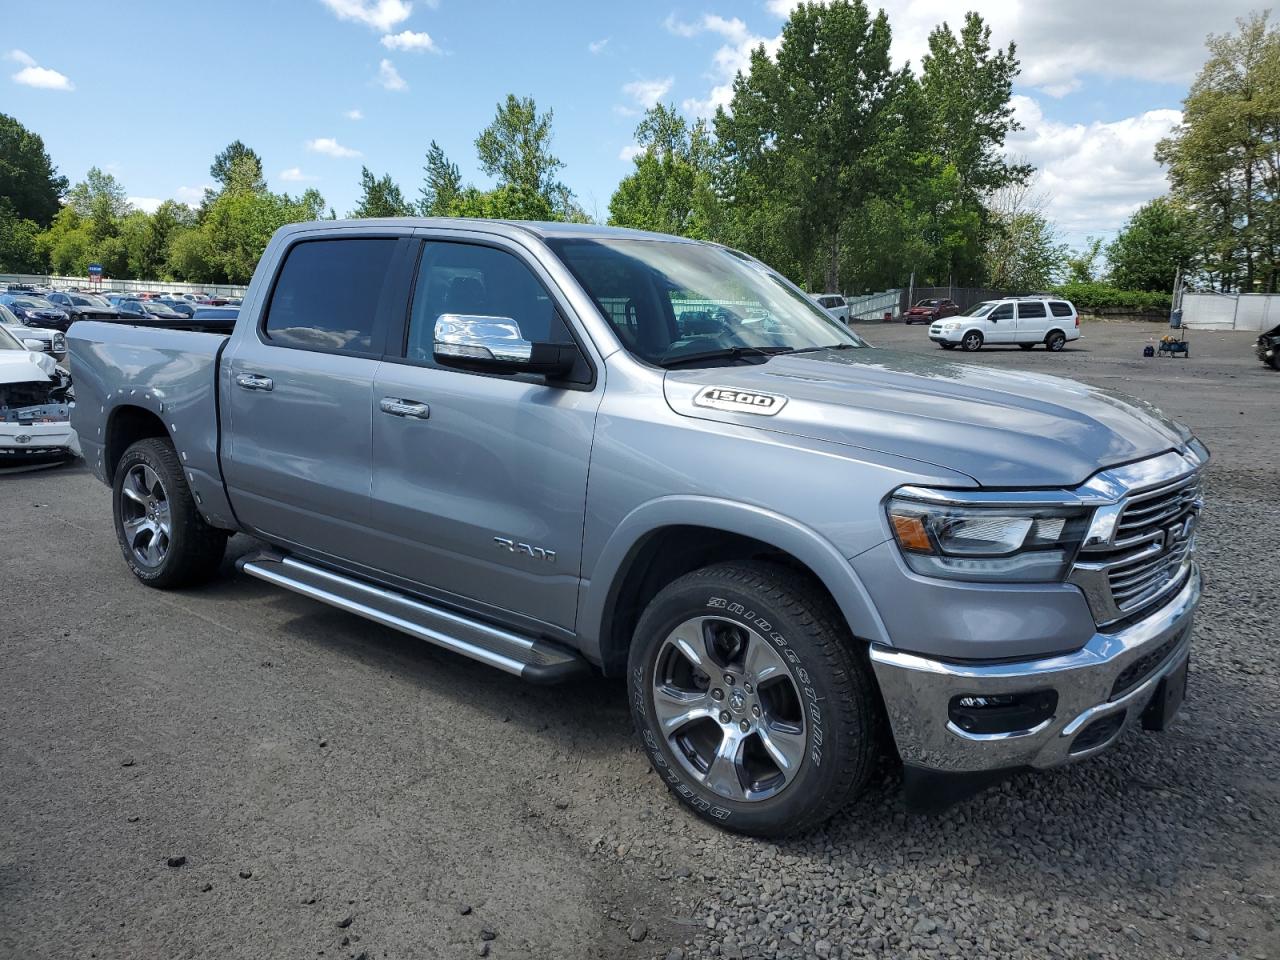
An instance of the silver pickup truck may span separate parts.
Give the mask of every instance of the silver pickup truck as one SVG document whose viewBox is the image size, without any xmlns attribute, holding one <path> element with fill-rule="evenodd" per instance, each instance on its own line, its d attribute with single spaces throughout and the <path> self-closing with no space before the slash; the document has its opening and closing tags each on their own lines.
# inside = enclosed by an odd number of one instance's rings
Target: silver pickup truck
<svg viewBox="0 0 1280 960">
<path fill-rule="evenodd" d="M 77 322 L 68 336 L 77 399 L 72 418 L 89 465 L 113 490 L 115 528 L 125 560 L 143 584 L 174 589 L 215 575 L 231 532 L 247 532 L 262 545 L 238 560 L 245 573 L 533 681 L 554 681 L 588 671 L 623 679 L 639 737 L 654 766 L 680 802 L 731 830 L 770 836 L 806 829 L 830 817 L 865 784 L 885 750 L 901 756 L 908 799 L 920 806 L 943 804 L 1011 771 L 1052 767 L 1109 749 L 1129 728 L 1167 726 L 1184 693 L 1200 576 L 1192 555 L 1207 450 L 1185 429 L 1145 405 L 1066 380 L 872 348 L 760 261 L 718 245 L 595 226 L 463 220 L 396 219 L 297 224 L 278 231 L 264 253 L 231 336 Z"/>
</svg>

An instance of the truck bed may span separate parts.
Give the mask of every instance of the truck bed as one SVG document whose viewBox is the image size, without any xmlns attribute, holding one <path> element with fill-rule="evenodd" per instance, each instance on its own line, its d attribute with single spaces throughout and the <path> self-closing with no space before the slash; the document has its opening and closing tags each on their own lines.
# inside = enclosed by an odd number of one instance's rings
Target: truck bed
<svg viewBox="0 0 1280 960">
<path fill-rule="evenodd" d="M 141 327 L 110 322 L 77 322 L 67 332 L 68 353 L 76 397 L 70 420 L 78 435 L 86 462 L 100 480 L 110 484 L 112 465 L 122 452 L 112 444 L 112 427 L 123 417 L 153 416 L 163 421 L 184 464 L 193 494 L 209 522 L 230 528 L 233 524 L 218 465 L 219 425 L 217 373 L 219 356 L 228 338 L 225 334 Z"/>
</svg>

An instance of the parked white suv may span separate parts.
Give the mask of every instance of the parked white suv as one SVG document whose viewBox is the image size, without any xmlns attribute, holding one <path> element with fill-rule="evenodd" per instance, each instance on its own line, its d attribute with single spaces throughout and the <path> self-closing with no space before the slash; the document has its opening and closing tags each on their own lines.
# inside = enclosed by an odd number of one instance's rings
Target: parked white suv
<svg viewBox="0 0 1280 960">
<path fill-rule="evenodd" d="M 846 324 L 850 323 L 850 308 L 844 297 L 837 294 L 815 294 L 810 297 L 832 318 Z"/>
<path fill-rule="evenodd" d="M 957 316 L 934 322 L 929 328 L 929 337 L 944 349 L 960 348 L 967 351 L 975 351 L 987 344 L 1015 344 L 1025 351 L 1040 343 L 1053 352 L 1061 350 L 1065 343 L 1080 338 L 1078 311 L 1069 301 L 1046 297 L 1013 297 L 978 303 Z"/>
</svg>

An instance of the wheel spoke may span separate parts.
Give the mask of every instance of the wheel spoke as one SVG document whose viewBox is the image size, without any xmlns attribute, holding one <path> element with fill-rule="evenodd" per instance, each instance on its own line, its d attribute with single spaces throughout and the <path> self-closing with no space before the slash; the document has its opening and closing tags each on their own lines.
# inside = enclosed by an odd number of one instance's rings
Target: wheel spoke
<svg viewBox="0 0 1280 960">
<path fill-rule="evenodd" d="M 704 632 L 705 618 L 696 618 L 685 622 L 676 628 L 668 638 L 667 642 L 675 646 L 694 667 L 706 674 L 710 674 L 715 665 L 709 663 Z"/>
<path fill-rule="evenodd" d="M 706 693 L 699 691 L 684 691 L 668 685 L 654 687 L 654 711 L 659 725 L 666 736 L 671 736 L 693 720 L 714 716 L 715 712 Z"/>
<path fill-rule="evenodd" d="M 143 464 L 141 467 L 143 484 L 148 494 L 163 496 L 163 489 L 160 485 L 158 477 L 151 468 Z"/>
<path fill-rule="evenodd" d="M 722 796 L 734 799 L 741 799 L 744 793 L 739 768 L 739 757 L 743 738 L 730 732 L 726 731 L 706 774 L 704 782 L 709 789 Z"/>
<path fill-rule="evenodd" d="M 124 496 L 133 501 L 139 504 L 145 505 L 147 501 L 146 496 L 134 488 L 134 479 L 135 475 L 131 473 L 126 479 L 122 486 L 121 491 Z"/>
<path fill-rule="evenodd" d="M 756 685 L 760 686 L 773 679 L 789 676 L 781 656 L 770 642 L 752 632 L 749 636 L 747 649 L 744 656 L 744 667 L 747 674 L 754 677 Z"/>
<path fill-rule="evenodd" d="M 779 725 L 766 722 L 760 725 L 756 732 L 769 756 L 788 782 L 792 779 L 802 763 L 806 747 L 806 738 L 804 733 L 787 729 Z"/>
</svg>

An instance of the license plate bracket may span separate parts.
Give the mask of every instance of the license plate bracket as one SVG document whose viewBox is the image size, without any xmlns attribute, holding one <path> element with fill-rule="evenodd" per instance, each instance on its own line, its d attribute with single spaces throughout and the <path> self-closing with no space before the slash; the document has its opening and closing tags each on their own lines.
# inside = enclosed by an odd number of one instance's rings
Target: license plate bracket
<svg viewBox="0 0 1280 960">
<path fill-rule="evenodd" d="M 1189 667 L 1189 657 L 1160 681 L 1152 698 L 1142 715 L 1142 725 L 1145 730 L 1160 732 L 1168 729 L 1184 700 L 1188 681 Z"/>
</svg>

